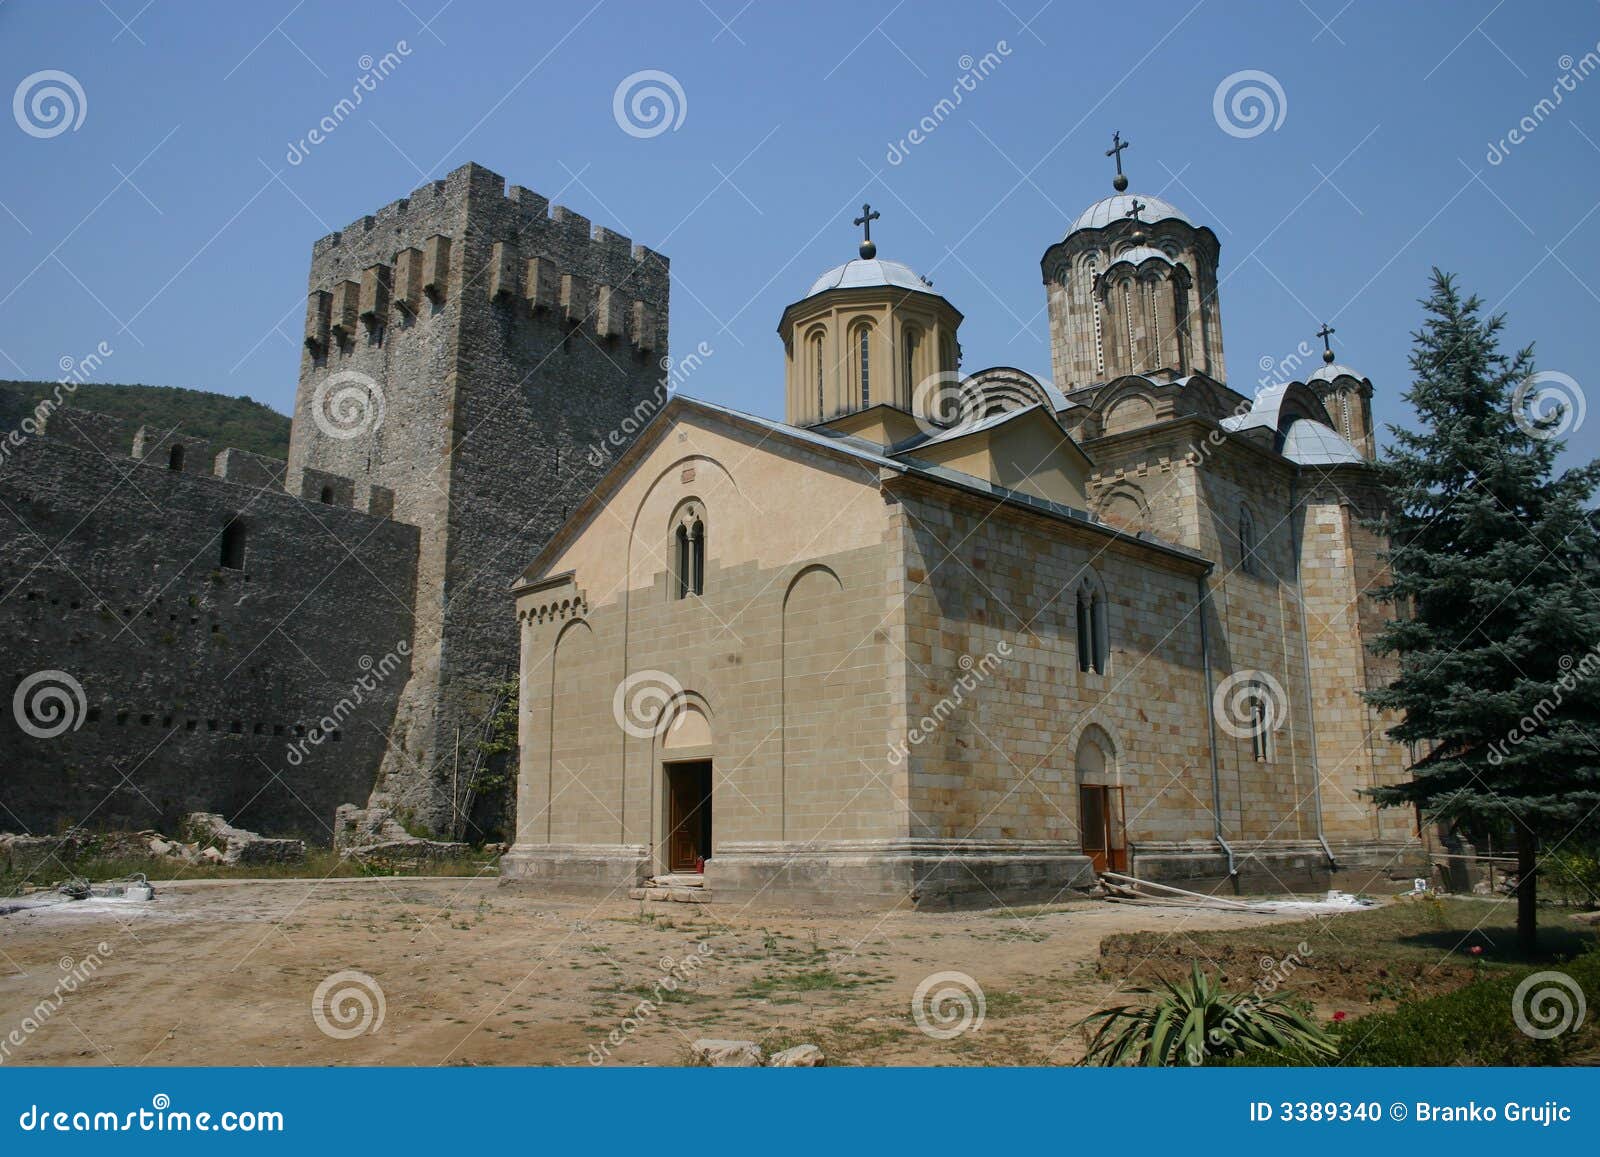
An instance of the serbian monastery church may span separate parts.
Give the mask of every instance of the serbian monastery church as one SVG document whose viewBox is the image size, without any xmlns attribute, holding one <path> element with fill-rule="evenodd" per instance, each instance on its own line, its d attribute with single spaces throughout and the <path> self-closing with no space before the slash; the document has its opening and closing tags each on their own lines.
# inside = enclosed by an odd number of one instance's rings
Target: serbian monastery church
<svg viewBox="0 0 1600 1157">
<path fill-rule="evenodd" d="M 508 877 L 588 893 L 856 907 L 982 905 L 1057 898 L 1109 871 L 1258 889 L 1414 875 L 1424 848 L 1412 813 L 1376 810 L 1362 790 L 1403 775 L 1408 759 L 1360 696 L 1386 674 L 1364 645 L 1382 622 L 1380 543 L 1362 522 L 1377 511 L 1370 381 L 1328 353 L 1315 373 L 1246 395 L 1226 383 L 1216 234 L 1164 199 L 1126 192 L 1117 140 L 1118 193 L 1088 207 L 1042 255 L 1053 381 L 1007 367 L 962 370 L 959 309 L 904 263 L 878 257 L 866 208 L 860 256 L 823 273 L 782 315 L 784 422 L 672 396 L 515 583 L 521 695 L 517 839 L 502 868 Z"/>
</svg>

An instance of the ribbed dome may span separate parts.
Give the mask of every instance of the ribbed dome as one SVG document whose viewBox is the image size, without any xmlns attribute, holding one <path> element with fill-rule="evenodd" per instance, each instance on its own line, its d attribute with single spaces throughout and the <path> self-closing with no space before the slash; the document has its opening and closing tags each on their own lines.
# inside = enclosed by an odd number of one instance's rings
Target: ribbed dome
<svg viewBox="0 0 1600 1157">
<path fill-rule="evenodd" d="M 1141 220 L 1148 224 L 1168 219 L 1175 219 L 1194 226 L 1187 215 L 1170 203 L 1158 197 L 1140 194 L 1122 193 L 1100 200 L 1084 210 L 1067 231 L 1069 235 L 1080 230 L 1104 228 L 1118 221 L 1126 220 L 1135 199 L 1142 205 Z"/>
<path fill-rule="evenodd" d="M 1309 376 L 1308 382 L 1330 382 L 1340 377 L 1348 376 L 1359 380 L 1366 380 L 1364 375 L 1353 368 L 1341 363 L 1327 364 Z"/>
<path fill-rule="evenodd" d="M 854 259 L 831 269 L 816 280 L 808 292 L 807 297 L 831 289 L 888 286 L 929 293 L 933 292 L 932 287 L 909 267 L 897 261 L 878 259 Z"/>
</svg>

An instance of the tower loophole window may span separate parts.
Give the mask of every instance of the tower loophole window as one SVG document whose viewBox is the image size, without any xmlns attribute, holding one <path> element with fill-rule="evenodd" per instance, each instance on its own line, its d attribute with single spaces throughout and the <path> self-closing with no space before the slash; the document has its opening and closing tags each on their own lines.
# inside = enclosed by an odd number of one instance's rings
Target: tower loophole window
<svg viewBox="0 0 1600 1157">
<path fill-rule="evenodd" d="M 333 488 L 330 486 L 322 486 L 320 494 L 320 502 L 323 504 L 332 504 L 334 496 Z"/>
<path fill-rule="evenodd" d="M 172 446 L 169 451 L 168 470 L 180 472 L 184 469 L 185 451 L 184 446 L 180 443 Z"/>
<path fill-rule="evenodd" d="M 230 521 L 222 530 L 220 552 L 220 566 L 226 569 L 244 570 L 245 565 L 247 529 L 244 523 L 237 518 Z"/>
</svg>

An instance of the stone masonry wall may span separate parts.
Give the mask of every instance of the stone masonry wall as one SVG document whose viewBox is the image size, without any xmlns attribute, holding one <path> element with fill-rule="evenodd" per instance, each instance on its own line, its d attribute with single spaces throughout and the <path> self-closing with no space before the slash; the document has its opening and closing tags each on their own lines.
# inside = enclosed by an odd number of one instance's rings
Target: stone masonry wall
<svg viewBox="0 0 1600 1157">
<path fill-rule="evenodd" d="M 29 440 L 0 471 L 0 638 L 5 638 L 4 692 L 8 708 L 0 717 L 0 827 L 47 831 L 70 825 L 174 830 L 178 818 L 193 810 L 220 811 L 241 827 L 328 843 L 334 807 L 369 791 L 409 662 L 417 530 L 352 509 L 293 498 L 276 488 L 218 478 L 212 462 L 189 453 L 176 471 L 167 452 L 131 458 L 132 431 L 102 418 L 81 422 L 57 414 L 45 436 Z M 58 671 L 82 687 L 82 709 L 71 707 L 77 726 L 48 739 L 24 733 L 9 706 L 18 686 L 41 671 Z M 224 566 L 224 527 L 243 526 L 241 567 Z M 307 558 L 320 560 L 312 578 Z"/>
</svg>

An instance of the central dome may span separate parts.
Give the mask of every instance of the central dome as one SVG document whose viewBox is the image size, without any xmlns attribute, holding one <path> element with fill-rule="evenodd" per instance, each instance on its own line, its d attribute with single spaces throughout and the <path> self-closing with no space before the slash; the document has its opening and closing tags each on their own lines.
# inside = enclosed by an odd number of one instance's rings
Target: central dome
<svg viewBox="0 0 1600 1157">
<path fill-rule="evenodd" d="M 1141 218 L 1148 225 L 1162 220 L 1175 219 L 1191 226 L 1194 224 L 1187 215 L 1170 203 L 1159 197 L 1137 194 L 1121 193 L 1102 199 L 1084 210 L 1067 231 L 1068 235 L 1080 230 L 1104 228 L 1118 221 L 1126 220 L 1136 198 L 1142 207 Z"/>
<path fill-rule="evenodd" d="M 832 289 L 842 289 L 890 286 L 928 293 L 933 293 L 932 286 L 902 262 L 880 259 L 853 259 L 826 272 L 815 281 L 808 292 L 807 297 Z"/>
</svg>

